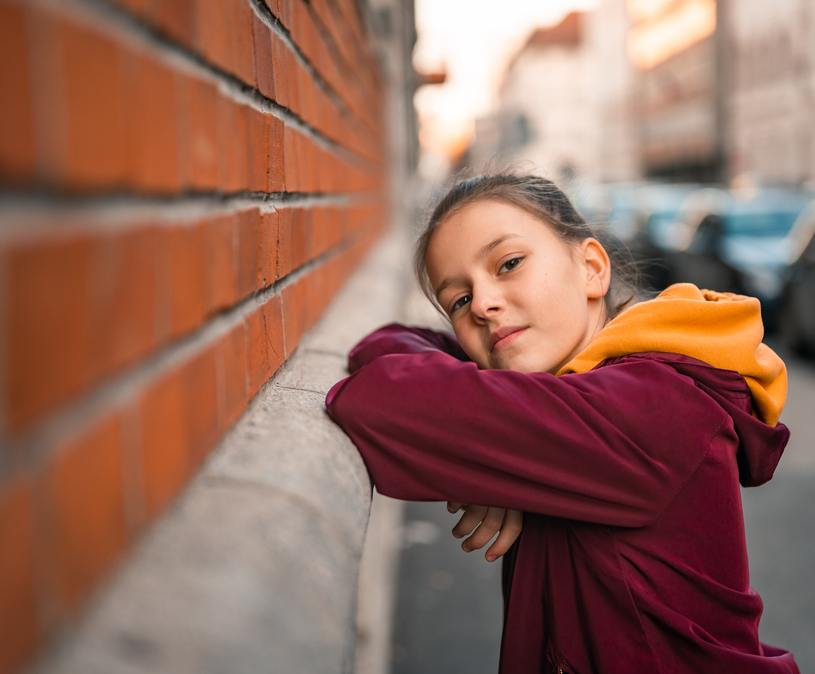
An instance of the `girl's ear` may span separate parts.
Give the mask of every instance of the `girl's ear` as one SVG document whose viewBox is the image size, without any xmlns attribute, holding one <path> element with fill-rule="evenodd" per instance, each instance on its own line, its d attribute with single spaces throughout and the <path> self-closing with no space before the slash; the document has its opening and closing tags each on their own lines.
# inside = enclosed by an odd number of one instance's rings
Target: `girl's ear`
<svg viewBox="0 0 815 674">
<path fill-rule="evenodd" d="M 604 297 L 607 293 L 610 285 L 611 273 L 611 264 L 608 254 L 600 242 L 593 238 L 587 238 L 581 242 L 581 249 L 585 260 L 586 278 L 586 291 L 588 299 L 598 299 Z"/>
</svg>

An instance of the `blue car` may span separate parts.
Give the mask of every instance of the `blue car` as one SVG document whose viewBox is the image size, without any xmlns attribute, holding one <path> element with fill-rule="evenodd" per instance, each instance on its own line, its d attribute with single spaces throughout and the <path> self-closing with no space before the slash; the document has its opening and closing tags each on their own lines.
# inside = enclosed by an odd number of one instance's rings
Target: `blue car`
<svg viewBox="0 0 815 674">
<path fill-rule="evenodd" d="M 797 190 L 760 188 L 734 189 L 704 188 L 690 195 L 681 209 L 670 237 L 671 282 L 689 281 L 701 287 L 753 296 L 761 301 L 765 329 L 770 331 L 776 328 L 778 307 L 791 258 L 789 233 L 812 198 L 811 194 Z"/>
</svg>

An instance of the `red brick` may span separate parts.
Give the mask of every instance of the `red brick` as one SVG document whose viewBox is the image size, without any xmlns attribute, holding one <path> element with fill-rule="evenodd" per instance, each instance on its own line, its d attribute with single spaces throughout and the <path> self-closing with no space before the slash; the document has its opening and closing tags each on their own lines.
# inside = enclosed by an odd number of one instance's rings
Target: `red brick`
<svg viewBox="0 0 815 674">
<path fill-rule="evenodd" d="M 175 73 L 174 77 L 175 93 L 177 141 L 178 145 L 178 168 L 179 184 L 181 188 L 191 188 L 194 184 L 194 168 L 193 133 L 191 126 L 192 114 L 192 81 L 185 73 Z"/>
<path fill-rule="evenodd" d="M 154 323 L 155 327 L 154 336 L 154 342 L 158 345 L 167 342 L 172 336 L 172 230 L 167 227 L 157 227 L 154 234 L 155 246 L 155 308 Z"/>
<path fill-rule="evenodd" d="M 218 154 L 219 184 L 222 192 L 236 192 L 244 190 L 248 185 L 248 133 L 245 107 L 226 97 L 219 96 L 217 105 L 218 119 Z"/>
<path fill-rule="evenodd" d="M 284 129 L 283 138 L 284 169 L 286 178 L 285 188 L 287 192 L 300 192 L 298 164 L 302 160 L 298 153 L 297 139 L 300 134 L 287 125 Z"/>
<path fill-rule="evenodd" d="M 269 349 L 268 353 L 270 368 L 273 375 L 284 362 L 286 358 L 286 353 L 284 339 L 281 296 L 275 295 L 262 307 L 267 339 Z"/>
<path fill-rule="evenodd" d="M 199 52 L 203 54 L 208 61 L 227 70 L 230 58 L 227 38 L 228 16 L 226 10 L 226 4 L 228 0 L 195 0 L 196 28 L 196 46 Z"/>
<path fill-rule="evenodd" d="M 289 107 L 289 89 L 287 65 L 291 56 L 289 49 L 278 36 L 273 33 L 271 35 L 274 70 L 275 94 L 276 100 L 282 107 Z"/>
<path fill-rule="evenodd" d="M 284 332 L 286 351 L 286 357 L 289 358 L 297 347 L 302 331 L 303 317 L 302 319 L 303 310 L 302 306 L 304 285 L 301 280 L 284 288 L 281 295 Z"/>
<path fill-rule="evenodd" d="M 84 382 L 84 350 L 87 338 L 92 244 L 87 236 L 77 236 L 68 239 L 26 242 L 12 245 L 6 254 L 7 355 L 6 371 L 8 378 L 6 391 L 9 408 L 9 425 L 14 430 L 20 430 L 46 411 L 79 391 Z"/>
<path fill-rule="evenodd" d="M 303 81 L 301 87 L 303 99 L 303 118 L 314 126 L 316 121 L 316 100 L 317 96 L 316 91 L 317 86 L 305 69 L 302 69 L 303 77 Z"/>
<path fill-rule="evenodd" d="M 311 153 L 312 147 L 312 143 L 308 137 L 300 133 L 296 133 L 294 137 L 294 145 L 296 157 L 294 164 L 297 175 L 297 192 L 306 192 L 310 191 L 309 178 L 309 174 L 312 161 Z"/>
<path fill-rule="evenodd" d="M 302 103 L 300 93 L 300 74 L 299 70 L 303 67 L 291 51 L 287 50 L 285 58 L 285 63 L 284 67 L 286 71 L 285 80 L 288 89 L 287 96 L 289 109 L 299 116 L 302 116 Z"/>
<path fill-rule="evenodd" d="M 284 153 L 284 134 L 285 126 L 282 119 L 275 117 L 271 117 L 272 127 L 271 162 L 271 192 L 282 192 L 286 190 L 285 156 Z"/>
<path fill-rule="evenodd" d="M 171 334 L 176 337 L 189 331 L 198 326 L 204 316 L 205 298 L 205 276 L 203 234 L 201 226 L 177 226 L 170 231 L 171 275 Z"/>
<path fill-rule="evenodd" d="M 253 20 L 256 16 L 250 5 L 249 0 L 232 0 L 231 22 L 229 27 L 230 33 L 230 46 L 233 58 L 233 73 L 245 83 L 251 85 L 255 83 L 253 39 Z"/>
<path fill-rule="evenodd" d="M 257 290 L 260 271 L 260 249 L 261 245 L 260 214 L 256 207 L 237 214 L 238 240 L 237 260 L 238 280 L 238 289 L 239 297 L 244 298 Z"/>
<path fill-rule="evenodd" d="M 0 7 L 0 91 L 4 92 L 0 98 L 0 129 L 4 130 L 0 135 L 0 180 L 8 184 L 24 184 L 34 180 L 36 171 L 36 155 L 29 75 L 29 68 L 26 38 L 26 21 L 23 7 L 3 3 Z"/>
<path fill-rule="evenodd" d="M 143 190 L 168 194 L 179 190 L 178 153 L 176 123 L 177 115 L 174 74 L 167 68 L 149 59 L 144 59 L 142 63 L 136 108 L 139 112 L 135 136 L 138 142 L 136 184 Z"/>
<path fill-rule="evenodd" d="M 273 15 L 279 19 L 280 18 L 279 1 L 277 0 L 263 0 L 264 3 L 268 8 Z"/>
<path fill-rule="evenodd" d="M 116 416 L 111 416 L 96 425 L 82 437 L 60 451 L 45 471 L 44 480 L 50 493 L 54 510 L 51 516 L 56 537 L 60 574 L 60 588 L 63 600 L 70 610 L 77 610 L 92 588 L 107 572 L 126 546 L 128 538 L 124 502 L 120 423 Z"/>
<path fill-rule="evenodd" d="M 17 670 L 34 655 L 41 636 L 38 617 L 34 569 L 34 522 L 32 508 L 32 501 L 29 484 L 20 478 L 4 485 L 0 497 L 0 598 L 0 632 L 3 636 L 3 642 L 0 648 L 0 672 L 7 674 Z"/>
<path fill-rule="evenodd" d="M 264 288 L 269 286 L 275 282 L 278 276 L 277 269 L 278 241 L 279 232 L 278 215 L 278 211 L 273 212 L 263 213 L 261 221 L 261 259 L 259 277 L 259 287 Z"/>
<path fill-rule="evenodd" d="M 301 317 L 300 330 L 302 334 L 309 330 L 312 324 L 312 320 L 315 310 L 319 310 L 318 304 L 318 282 L 321 269 L 313 269 L 308 275 L 303 277 L 299 283 L 303 286 L 300 308 L 301 306 Z"/>
<path fill-rule="evenodd" d="M 194 0 L 160 0 L 157 8 L 153 10 L 154 20 L 160 30 L 184 45 L 189 46 L 193 44 L 195 23 Z"/>
<path fill-rule="evenodd" d="M 215 86 L 207 82 L 196 80 L 192 80 L 190 88 L 190 126 L 193 180 L 193 186 L 200 190 L 209 190 L 218 188 L 217 115 L 217 92 Z"/>
<path fill-rule="evenodd" d="M 325 252 L 327 238 L 326 233 L 327 209 L 323 208 L 313 208 L 311 211 L 311 229 L 310 233 L 311 241 L 311 253 L 312 257 L 317 257 Z"/>
<path fill-rule="evenodd" d="M 249 389 L 249 397 L 253 398 L 271 376 L 272 372 L 269 360 L 269 346 L 266 332 L 265 317 L 262 308 L 258 308 L 245 319 L 246 329 L 246 352 Z"/>
<path fill-rule="evenodd" d="M 302 134 L 298 133 L 295 137 L 295 144 L 297 156 L 297 160 L 296 165 L 298 173 L 298 191 L 303 192 L 307 192 L 311 191 L 311 183 L 310 179 L 313 163 L 313 151 L 314 145 L 310 138 Z"/>
<path fill-rule="evenodd" d="M 293 209 L 288 208 L 278 211 L 279 232 L 278 237 L 278 278 L 283 278 L 293 270 L 292 241 L 292 230 L 293 224 L 292 219 Z"/>
<path fill-rule="evenodd" d="M 274 61 L 272 49 L 272 34 L 268 26 L 262 22 L 258 16 L 253 14 L 254 55 L 256 83 L 257 89 L 267 98 L 274 100 L 275 96 Z"/>
<path fill-rule="evenodd" d="M 120 99 L 119 76 L 117 70 L 118 51 L 114 42 L 89 30 L 66 23 L 62 28 L 64 76 L 65 108 L 67 131 L 67 162 L 63 179 L 66 186 L 72 189 L 98 189 L 120 187 L 124 181 L 125 169 L 122 124 L 123 113 Z"/>
<path fill-rule="evenodd" d="M 140 402 L 143 470 L 145 495 L 145 506 L 149 517 L 153 518 L 176 496 L 186 481 L 191 471 L 191 463 L 184 382 L 180 372 L 175 371 L 168 374 L 144 392 Z"/>
<path fill-rule="evenodd" d="M 205 305 L 207 313 L 218 311 L 232 306 L 238 300 L 238 280 L 236 267 L 235 232 L 235 217 L 231 215 L 223 215 L 206 221 L 203 225 L 206 253 L 206 294 Z"/>
<path fill-rule="evenodd" d="M 309 109 L 306 104 L 308 99 L 307 95 L 306 88 L 311 79 L 309 74 L 305 67 L 298 61 L 294 72 L 296 85 L 296 99 L 298 103 L 297 110 L 302 119 L 310 123 Z"/>
<path fill-rule="evenodd" d="M 320 186 L 321 160 L 325 155 L 324 150 L 318 146 L 312 139 L 306 139 L 310 148 L 309 152 L 308 175 L 308 190 L 313 192 L 320 191 Z"/>
<path fill-rule="evenodd" d="M 311 210 L 299 208 L 297 209 L 292 209 L 291 245 L 292 265 L 294 269 L 301 267 L 311 258 Z"/>
<path fill-rule="evenodd" d="M 244 411 L 247 403 L 247 382 L 246 371 L 245 326 L 241 323 L 231 330 L 217 345 L 218 357 L 220 362 L 219 397 L 219 426 L 223 432 L 231 427 Z"/>
<path fill-rule="evenodd" d="M 248 107 L 232 102 L 235 109 L 236 131 L 234 165 L 231 174 L 230 191 L 236 192 L 249 190 L 250 184 L 250 159 L 248 119 Z"/>
<path fill-rule="evenodd" d="M 138 175 L 140 171 L 142 146 L 141 134 L 143 98 L 142 89 L 142 74 L 144 57 L 131 51 L 120 51 L 117 67 L 119 82 L 119 94 L 121 98 L 122 120 L 122 151 L 125 170 L 123 182 L 130 186 L 136 187 L 138 183 Z"/>
<path fill-rule="evenodd" d="M 250 160 L 251 167 L 250 174 L 250 190 L 267 193 L 271 190 L 271 169 L 272 133 L 272 116 L 252 108 L 248 108 Z"/>
<path fill-rule="evenodd" d="M 231 191 L 232 177 L 236 169 L 235 164 L 236 155 L 237 125 L 235 117 L 235 103 L 223 95 L 218 94 L 216 101 L 217 147 L 217 154 L 218 186 L 220 191 L 226 193 Z"/>
<path fill-rule="evenodd" d="M 140 228 L 134 231 L 100 237 L 94 241 L 93 274 L 91 284 L 90 328 L 87 354 L 88 378 L 92 380 L 109 373 L 147 354 L 153 348 L 155 336 L 155 228 Z"/>
<path fill-rule="evenodd" d="M 217 373 L 217 352 L 215 347 L 211 347 L 196 356 L 183 366 L 182 373 L 185 391 L 186 419 L 192 460 L 197 464 L 205 458 L 219 439 Z"/>
</svg>

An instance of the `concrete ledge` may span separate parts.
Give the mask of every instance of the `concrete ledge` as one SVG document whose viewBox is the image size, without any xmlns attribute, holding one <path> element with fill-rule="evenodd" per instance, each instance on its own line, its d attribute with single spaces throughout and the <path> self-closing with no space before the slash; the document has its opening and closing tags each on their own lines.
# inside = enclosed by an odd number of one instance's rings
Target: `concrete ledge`
<svg viewBox="0 0 815 674">
<path fill-rule="evenodd" d="M 400 318 L 405 295 L 404 240 L 397 232 L 383 240 L 333 303 L 317 327 L 303 339 L 297 353 L 259 395 L 169 512 L 152 528 L 98 598 L 75 634 L 67 635 L 34 671 L 52 674 L 185 674 L 279 672 L 353 672 L 357 635 L 356 618 L 358 573 L 371 502 L 371 485 L 365 466 L 353 445 L 324 412 L 324 394 L 344 374 L 347 350 L 362 336 L 382 324 Z M 371 581 L 367 592 L 391 592 Z"/>
</svg>

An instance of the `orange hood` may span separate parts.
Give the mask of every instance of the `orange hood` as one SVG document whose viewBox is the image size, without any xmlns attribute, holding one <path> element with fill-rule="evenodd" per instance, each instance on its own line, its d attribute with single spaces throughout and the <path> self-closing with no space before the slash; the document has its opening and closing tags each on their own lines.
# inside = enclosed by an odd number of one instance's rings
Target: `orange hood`
<svg viewBox="0 0 815 674">
<path fill-rule="evenodd" d="M 714 367 L 736 371 L 746 380 L 753 399 L 754 414 L 768 425 L 775 426 L 784 407 L 787 389 L 787 375 L 784 363 L 762 340 L 764 332 L 760 314 L 760 304 L 757 299 L 733 294 L 702 290 L 691 284 L 672 285 L 655 299 L 634 305 L 609 322 L 579 354 L 562 368 L 557 374 L 588 372 L 605 359 L 640 352 L 661 352 L 682 354 L 705 362 Z"/>
</svg>

